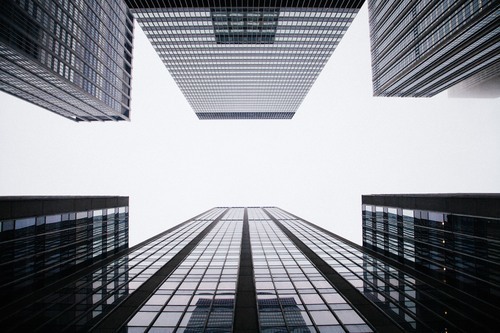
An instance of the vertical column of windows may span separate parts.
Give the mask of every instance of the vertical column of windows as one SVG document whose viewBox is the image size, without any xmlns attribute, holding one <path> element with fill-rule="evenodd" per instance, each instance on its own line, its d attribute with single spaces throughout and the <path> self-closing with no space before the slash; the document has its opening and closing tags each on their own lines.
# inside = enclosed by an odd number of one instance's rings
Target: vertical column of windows
<svg viewBox="0 0 500 333">
<path fill-rule="evenodd" d="M 374 230 L 375 222 L 374 214 L 372 211 L 372 206 L 366 205 L 362 205 L 362 219 L 363 241 L 363 245 L 372 248 L 376 246 L 376 242 Z"/>
<path fill-rule="evenodd" d="M 414 211 L 410 210 L 403 209 L 403 217 L 402 215 L 403 225 L 404 259 L 406 259 L 415 262 L 415 244 L 414 239 L 415 239 L 414 216 Z"/>
<path fill-rule="evenodd" d="M 398 220 L 397 209 L 393 208 L 387 208 L 387 224 L 386 235 L 385 239 L 388 245 L 388 252 L 396 257 L 398 256 L 398 251 L 399 247 L 398 242 L 399 241 L 398 236 Z"/>
</svg>

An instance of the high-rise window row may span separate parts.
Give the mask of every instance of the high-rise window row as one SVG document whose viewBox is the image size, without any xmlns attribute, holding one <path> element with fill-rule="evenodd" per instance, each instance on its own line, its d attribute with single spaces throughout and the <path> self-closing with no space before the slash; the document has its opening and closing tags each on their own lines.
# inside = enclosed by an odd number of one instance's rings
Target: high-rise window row
<svg viewBox="0 0 500 333">
<path fill-rule="evenodd" d="M 0 89 L 72 120 L 83 121 L 129 120 L 130 110 L 130 95 L 133 29 L 133 18 L 128 8 L 122 0 L 93 1 L 61 0 L 4 0 L 0 4 Z"/>
</svg>

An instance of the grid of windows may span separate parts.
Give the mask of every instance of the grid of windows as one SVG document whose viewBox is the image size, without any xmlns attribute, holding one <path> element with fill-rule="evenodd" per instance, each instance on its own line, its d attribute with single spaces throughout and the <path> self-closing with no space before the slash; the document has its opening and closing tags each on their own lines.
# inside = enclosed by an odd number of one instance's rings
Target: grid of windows
<svg viewBox="0 0 500 333">
<path fill-rule="evenodd" d="M 0 309 L 4 317 L 0 317 L 0 323 L 5 331 L 48 330 L 120 330 L 132 332 L 196 332 L 205 331 L 230 332 L 239 329 L 241 314 L 246 314 L 257 332 L 371 332 L 375 331 L 446 332 L 488 331 L 492 327 L 498 327 L 498 308 L 493 304 L 420 272 L 376 252 L 358 246 L 275 207 L 215 208 L 126 251 L 101 261 L 45 288 L 54 288 L 38 297 L 31 293 Z M 22 229 L 31 223 L 23 218 L 13 224 Z M 438 213 L 427 217 L 437 222 Z M 417 241 L 414 250 L 418 257 Z"/>
<path fill-rule="evenodd" d="M 0 3 L 0 73 L 1 89 L 73 120 L 125 120 L 129 118 L 132 47 L 133 18 L 125 3 L 119 0 L 111 0 L 98 2 L 50 0 L 37 1 L 29 0 L 7 0 Z"/>
<path fill-rule="evenodd" d="M 270 44 L 274 43 L 278 22 L 279 8 L 238 8 L 212 8 L 211 13 L 215 34 L 217 44 Z"/>
<path fill-rule="evenodd" d="M 363 244 L 369 248 L 380 248 L 391 253 L 399 258 L 414 262 L 415 260 L 415 235 L 414 214 L 414 210 L 399 210 L 391 208 L 389 209 L 381 207 L 363 206 Z"/>
<path fill-rule="evenodd" d="M 243 221 L 242 209 L 230 209 L 223 218 L 204 238 L 169 277 L 163 282 L 159 288 L 144 304 L 127 324 L 127 332 L 143 332 L 147 330 L 161 329 L 163 331 L 173 332 L 176 328 L 178 332 L 203 332 L 207 331 L 232 332 L 237 278 L 238 273 Z"/>
<path fill-rule="evenodd" d="M 212 222 L 214 216 L 225 210 L 216 208 L 182 225 L 174 230 L 163 235 L 145 242 L 126 254 L 86 274 L 33 303 L 16 310 L 14 315 L 9 320 L 10 324 L 15 323 L 16 328 L 32 328 L 35 321 L 39 327 L 46 329 L 55 329 L 59 330 L 71 328 L 88 329 L 103 314 L 109 312 L 122 302 L 125 298 L 136 290 L 180 251 L 208 225 Z"/>
<path fill-rule="evenodd" d="M 286 218 L 280 220 L 287 228 L 298 235 L 301 240 L 355 287 L 408 331 L 422 332 L 435 331 L 465 331 L 472 329 L 488 329 L 487 321 L 491 323 L 491 311 L 496 311 L 494 306 L 478 309 L 471 309 L 469 304 L 457 296 L 450 295 L 449 290 L 441 290 L 438 283 L 429 284 L 404 271 L 397 268 L 383 260 L 378 259 L 366 253 L 365 251 L 299 220 L 289 214 Z"/>
<path fill-rule="evenodd" d="M 489 217 L 466 216 L 458 214 L 366 205 L 363 205 L 363 242 L 366 247 L 389 256 L 407 259 L 408 264 L 433 276 L 438 279 L 458 288 L 465 288 L 478 297 L 494 304 L 500 292 L 500 236 L 500 219 Z"/>
<path fill-rule="evenodd" d="M 405 329 L 410 331 L 416 328 L 415 322 L 414 303 L 414 297 L 405 297 L 405 295 L 414 296 L 409 288 L 405 294 L 398 291 L 399 281 L 397 277 L 397 271 L 392 268 L 392 273 L 396 273 L 396 277 L 389 283 L 386 276 L 376 276 L 375 274 L 369 285 L 366 281 L 373 276 L 370 274 L 366 275 L 366 270 L 372 270 L 370 263 L 377 263 L 374 259 L 360 251 L 332 237 L 323 234 L 319 231 L 302 223 L 290 215 L 289 219 L 279 219 L 289 230 L 296 233 L 304 242 L 308 246 L 314 251 L 355 287 L 366 295 L 381 308 L 386 309 L 392 309 L 391 314 L 395 320 L 404 325 Z M 398 316 L 403 315 L 403 320 Z M 369 286 L 373 287 L 368 290 Z M 408 279 L 415 280 L 408 277 Z"/>
<path fill-rule="evenodd" d="M 317 269 L 277 227 L 270 219 L 249 219 L 250 231 L 256 288 L 257 293 L 260 328 L 262 332 L 274 332 L 278 331 L 299 332 L 372 332 L 372 330 L 356 311 L 323 276 Z"/>
<path fill-rule="evenodd" d="M 342 8 L 334 8 L 333 2 L 326 1 L 323 6 L 309 7 L 287 7 L 285 0 L 282 6 L 243 7 L 234 6 L 192 7 L 172 6 L 166 1 L 159 1 L 158 5 L 150 6 L 151 1 L 131 1 L 134 15 L 177 84 L 200 119 L 290 119 L 298 108 L 355 16 L 360 6 L 359 1 L 342 2 Z"/>
<path fill-rule="evenodd" d="M 68 270 L 84 263 L 88 263 L 128 247 L 128 207 L 112 208 L 42 216 L 34 216 L 8 220 L 0 220 L 0 285 L 0 290 L 4 298 L 9 296 L 16 297 L 15 293 L 21 289 L 34 289 L 42 285 L 45 280 L 61 273 L 67 273 Z"/>
<path fill-rule="evenodd" d="M 493 69 L 500 59 L 499 50 L 500 46 L 498 24 L 499 2 L 491 0 L 450 0 L 437 2 L 433 1 L 401 1 L 397 3 L 369 0 L 370 25 L 372 45 L 372 65 L 374 94 L 380 96 L 432 96 L 487 68 Z"/>
</svg>

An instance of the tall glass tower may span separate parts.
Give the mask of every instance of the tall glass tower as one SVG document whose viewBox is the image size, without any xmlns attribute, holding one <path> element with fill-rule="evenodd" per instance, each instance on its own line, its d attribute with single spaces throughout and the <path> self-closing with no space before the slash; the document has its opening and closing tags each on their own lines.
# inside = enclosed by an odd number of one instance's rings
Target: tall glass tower
<svg viewBox="0 0 500 333">
<path fill-rule="evenodd" d="M 128 120 L 130 115 L 130 95 L 133 29 L 133 17 L 123 0 L 90 1 L 70 0 L 2 0 L 0 4 L 0 90 L 8 93 L 75 121 L 111 121 Z"/>
<path fill-rule="evenodd" d="M 493 328 L 497 311 L 500 292 L 500 194 L 430 194 L 426 195 L 363 195 L 363 244 L 365 249 L 375 251 L 378 257 L 386 261 L 393 260 L 404 266 L 407 271 L 419 272 L 415 276 L 427 281 L 435 281 L 431 290 L 415 284 L 416 311 L 422 313 L 429 310 L 424 308 L 441 309 L 440 315 L 466 331 L 477 331 L 482 324 Z M 427 323 L 443 320 L 426 315 Z M 451 332 L 457 329 L 445 325 Z"/>
<path fill-rule="evenodd" d="M 283 1 L 279 0 L 256 1 L 252 0 L 234 1 L 216 1 L 126 0 L 132 12 L 199 119 L 291 119 L 338 44 L 364 1 L 356 0 Z"/>
<path fill-rule="evenodd" d="M 493 0 L 404 1 L 386 1 L 368 0 L 370 26 L 373 80 L 373 91 L 375 96 L 429 97 L 455 86 L 451 95 L 459 97 L 500 97 L 500 24 L 499 20 L 500 2 Z"/>
<path fill-rule="evenodd" d="M 6 304 L 15 300 L 22 294 L 35 291 L 62 277 L 70 274 L 84 267 L 128 248 L 128 197 L 84 196 L 44 197 L 24 197 L 0 197 L 0 304 Z"/>
<path fill-rule="evenodd" d="M 2 329 L 6 331 L 48 331 L 80 330 L 102 332 L 338 332 L 464 332 L 471 331 L 492 332 L 498 327 L 497 306 L 478 299 L 468 293 L 424 274 L 413 268 L 371 249 L 366 249 L 283 210 L 275 207 L 219 207 L 212 209 L 127 250 L 104 259 L 35 292 L 27 292 L 0 308 Z M 483 304 L 481 308 L 467 309 L 467 304 L 474 306 Z"/>
</svg>

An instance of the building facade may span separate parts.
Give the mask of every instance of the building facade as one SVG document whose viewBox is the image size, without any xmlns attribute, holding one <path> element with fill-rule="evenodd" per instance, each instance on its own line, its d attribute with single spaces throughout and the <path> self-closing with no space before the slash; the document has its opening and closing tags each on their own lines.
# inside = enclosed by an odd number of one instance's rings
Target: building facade
<svg viewBox="0 0 500 333">
<path fill-rule="evenodd" d="M 67 275 L 92 263 L 128 248 L 128 197 L 0 197 L 0 303 L 5 304 L 17 298 L 20 293 L 32 292 L 63 276 Z"/>
<path fill-rule="evenodd" d="M 364 1 L 353 0 L 345 1 L 328 0 L 312 1 L 198 1 L 194 2 L 170 1 L 127 0 L 128 4 L 138 22 L 199 119 L 291 119 L 344 34 Z"/>
<path fill-rule="evenodd" d="M 451 292 L 451 287 L 374 250 L 366 249 L 283 210 L 275 207 L 218 207 L 201 214 L 129 249 L 93 264 L 63 280 L 19 298 L 1 308 L 0 324 L 5 331 L 46 330 L 59 331 L 134 332 L 154 331 L 171 332 L 466 332 L 474 331 L 493 332 L 499 324 L 498 319 L 489 317 L 498 309 L 491 305 L 469 309 L 467 304 L 478 305 L 481 301 L 463 291 Z M 485 318 L 478 322 L 476 314 Z"/>
<path fill-rule="evenodd" d="M 363 245 L 365 249 L 374 251 L 383 258 L 389 258 L 420 274 L 427 279 L 436 281 L 434 289 L 446 290 L 449 298 L 429 299 L 430 291 L 418 285 L 415 290 L 417 299 L 427 300 L 420 306 L 442 308 L 444 317 L 453 316 L 448 304 L 453 304 L 458 307 L 463 306 L 467 320 L 457 320 L 461 327 L 466 328 L 470 331 L 478 330 L 481 323 L 492 328 L 495 322 L 494 318 L 498 312 L 498 299 L 500 292 L 500 195 L 496 194 L 439 194 L 437 195 L 371 195 L 363 196 Z M 460 305 L 458 299 L 467 301 Z M 461 293 L 467 295 L 458 297 Z"/>
<path fill-rule="evenodd" d="M 466 81 L 459 89 L 455 90 L 453 96 L 472 97 L 476 95 L 480 97 L 500 97 L 499 85 L 500 41 L 499 17 L 500 7 L 499 1 L 487 0 L 411 1 L 400 1 L 396 2 L 368 0 L 371 42 L 373 85 L 374 96 L 430 97 L 462 82 Z"/>
<path fill-rule="evenodd" d="M 121 0 L 91 1 L 65 0 L 5 0 L 0 2 L 0 90 L 13 95 L 70 119 L 77 121 L 112 121 L 128 120 L 130 115 L 130 105 L 133 26 L 133 17 L 125 3 Z"/>
</svg>

